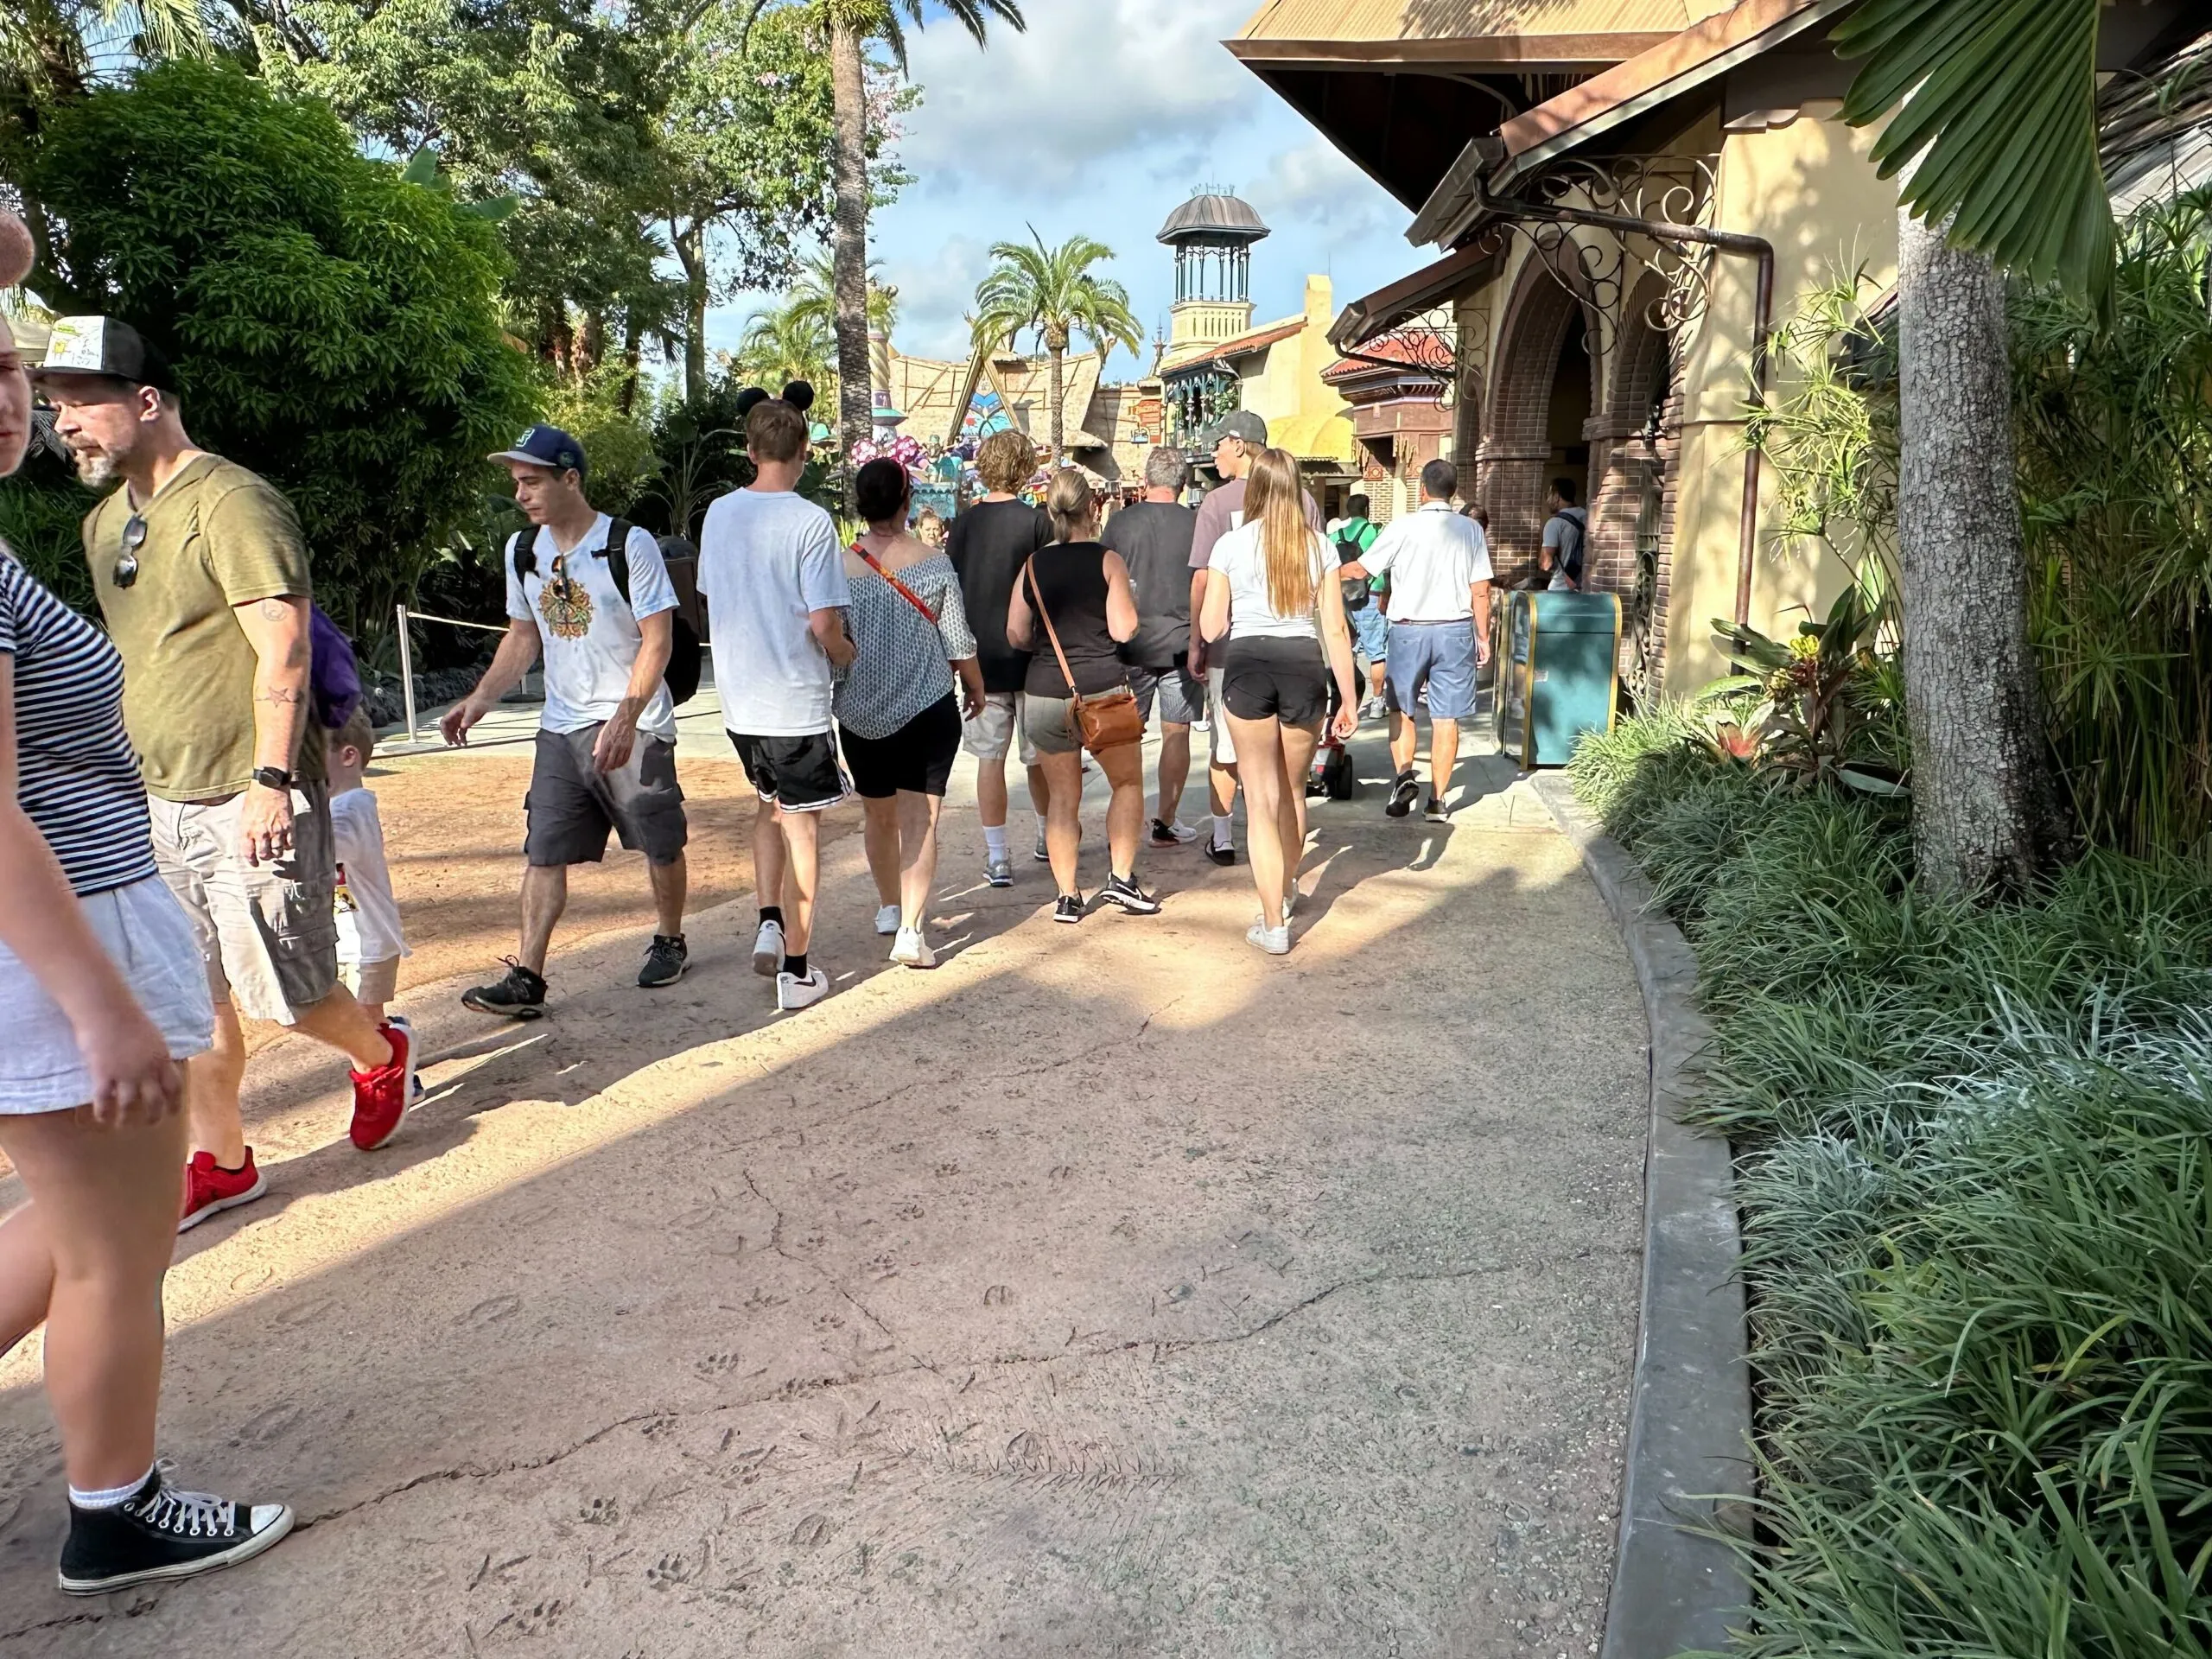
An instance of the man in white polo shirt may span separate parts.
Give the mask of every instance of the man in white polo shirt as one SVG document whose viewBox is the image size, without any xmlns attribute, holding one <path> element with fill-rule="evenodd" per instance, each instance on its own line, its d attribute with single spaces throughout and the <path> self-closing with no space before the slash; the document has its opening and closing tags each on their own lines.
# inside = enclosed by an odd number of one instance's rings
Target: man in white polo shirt
<svg viewBox="0 0 2212 1659">
<path fill-rule="evenodd" d="M 1418 735 L 1414 713 L 1418 695 L 1425 684 L 1431 725 L 1431 788 L 1424 817 L 1442 823 L 1459 744 L 1459 722 L 1474 712 L 1478 666 L 1488 661 L 1492 570 L 1483 531 L 1452 507 L 1459 480 L 1453 464 L 1440 459 L 1428 462 L 1421 474 L 1421 502 L 1417 511 L 1387 525 L 1362 561 L 1341 567 L 1343 577 L 1390 575 L 1390 638 L 1388 682 L 1395 706 L 1391 714 L 1390 744 L 1396 779 L 1385 812 L 1395 818 L 1408 816 L 1420 791 L 1414 767 Z"/>
</svg>

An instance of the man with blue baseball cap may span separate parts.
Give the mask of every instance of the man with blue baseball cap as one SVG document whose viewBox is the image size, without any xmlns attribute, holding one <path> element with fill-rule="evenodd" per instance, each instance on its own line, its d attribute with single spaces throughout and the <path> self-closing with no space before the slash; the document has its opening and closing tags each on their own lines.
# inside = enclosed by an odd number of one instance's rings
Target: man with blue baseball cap
<svg viewBox="0 0 2212 1659">
<path fill-rule="evenodd" d="M 546 958 L 553 930 L 566 905 L 568 866 L 601 861 L 611 834 L 646 859 L 660 925 L 638 980 L 645 988 L 671 985 L 684 973 L 687 820 L 676 768 L 677 715 L 664 678 L 671 654 L 677 598 L 655 537 L 596 510 L 585 496 L 586 453 L 570 433 L 541 423 L 488 459 L 505 465 L 515 481 L 517 505 L 533 527 L 510 538 L 505 563 L 509 627 L 478 687 L 440 722 L 447 741 L 456 746 L 543 654 L 545 699 L 529 793 L 519 954 L 501 980 L 466 992 L 466 1007 L 514 1019 L 536 1019 L 544 1011 Z"/>
</svg>

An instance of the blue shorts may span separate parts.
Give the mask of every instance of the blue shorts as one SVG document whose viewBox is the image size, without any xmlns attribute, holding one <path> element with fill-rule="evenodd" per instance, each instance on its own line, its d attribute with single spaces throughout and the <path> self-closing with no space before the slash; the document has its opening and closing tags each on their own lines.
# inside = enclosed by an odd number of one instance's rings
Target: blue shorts
<svg viewBox="0 0 2212 1659">
<path fill-rule="evenodd" d="M 1349 613 L 1358 654 L 1372 664 L 1382 663 L 1388 659 L 1390 625 L 1386 613 L 1378 608 L 1378 601 L 1371 595 L 1368 606 Z"/>
<path fill-rule="evenodd" d="M 1477 676 L 1476 647 L 1472 620 L 1430 623 L 1394 622 L 1391 626 L 1392 646 L 1388 663 L 1388 684 L 1399 709 L 1412 711 L 1422 684 L 1427 683 L 1428 713 L 1433 720 L 1464 720 L 1474 713 Z"/>
</svg>

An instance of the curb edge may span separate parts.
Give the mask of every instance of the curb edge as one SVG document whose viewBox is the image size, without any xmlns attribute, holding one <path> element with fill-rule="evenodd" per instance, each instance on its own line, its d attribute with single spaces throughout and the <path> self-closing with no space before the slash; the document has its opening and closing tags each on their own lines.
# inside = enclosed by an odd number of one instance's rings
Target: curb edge
<svg viewBox="0 0 2212 1659">
<path fill-rule="evenodd" d="M 1697 1003 L 1697 962 L 1681 931 L 1652 905 L 1652 889 L 1624 849 L 1604 834 L 1575 798 L 1564 774 L 1546 772 L 1529 780 L 1564 834 L 1576 845 L 1635 964 L 1650 1034 L 1649 1119 L 1645 1179 L 1642 1302 L 1622 1491 L 1617 1558 L 1600 1659 L 1668 1659 L 1685 1650 L 1726 1648 L 1729 1619 L 1748 1607 L 1751 1592 L 1741 1557 L 1710 1531 L 1742 1529 L 1750 1489 L 1751 1395 L 1745 1295 L 1731 1149 L 1725 1139 L 1682 1123 L 1681 1112 L 1696 1096 L 1700 1059 L 1713 1033 Z"/>
</svg>

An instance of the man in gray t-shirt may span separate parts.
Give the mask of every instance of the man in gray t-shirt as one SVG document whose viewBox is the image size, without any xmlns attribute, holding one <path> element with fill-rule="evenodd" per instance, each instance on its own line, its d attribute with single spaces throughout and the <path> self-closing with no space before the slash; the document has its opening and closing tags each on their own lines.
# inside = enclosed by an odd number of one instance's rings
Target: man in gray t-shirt
<svg viewBox="0 0 2212 1659">
<path fill-rule="evenodd" d="M 1205 686 L 1188 668 L 1192 613 L 1189 563 L 1198 513 L 1178 500 L 1189 476 L 1187 460 L 1179 449 L 1161 447 L 1147 457 L 1142 499 L 1112 515 L 1100 537 L 1104 546 L 1121 554 L 1129 570 L 1139 615 L 1139 632 L 1121 649 L 1143 717 L 1148 723 L 1156 698 L 1160 707 L 1162 741 L 1159 766 L 1159 800 L 1148 837 L 1154 847 L 1172 847 L 1196 841 L 1198 831 L 1180 823 L 1179 810 L 1190 770 L 1192 724 L 1205 716 Z"/>
</svg>

